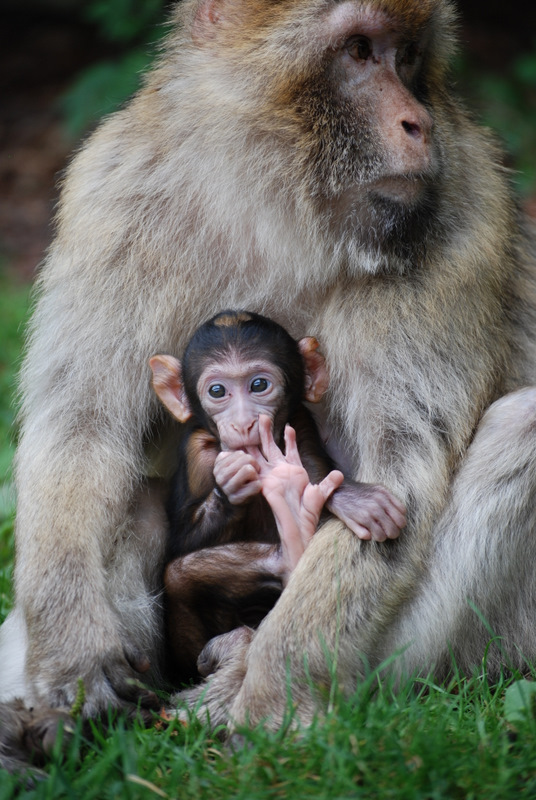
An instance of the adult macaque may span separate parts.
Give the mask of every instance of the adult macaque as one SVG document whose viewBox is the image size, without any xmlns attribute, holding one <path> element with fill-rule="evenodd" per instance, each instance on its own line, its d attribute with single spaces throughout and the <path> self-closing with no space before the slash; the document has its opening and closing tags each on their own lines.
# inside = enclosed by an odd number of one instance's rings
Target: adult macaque
<svg viewBox="0 0 536 800">
<path fill-rule="evenodd" d="M 336 515 L 339 511 L 359 537 L 379 541 L 397 537 L 405 522 L 404 508 L 382 487 L 356 484 L 350 480 L 338 489 L 343 478 L 326 454 L 313 419 L 303 402 L 318 403 L 328 387 L 327 367 L 314 338 L 306 337 L 297 342 L 277 323 L 251 312 L 223 311 L 201 326 L 187 345 L 182 363 L 172 356 L 161 354 L 150 359 L 155 392 L 174 417 L 188 426 L 183 433 L 168 511 L 170 522 L 169 559 L 164 581 L 167 595 L 167 643 L 172 656 L 172 674 L 175 685 L 197 675 L 196 661 L 203 647 L 213 637 L 245 624 L 256 626 L 274 604 L 315 529 L 325 500 Z M 298 527 L 285 497 L 281 514 L 279 510 L 281 475 L 285 476 L 289 493 L 311 505 L 295 509 Z M 290 463 L 285 462 L 277 445 L 283 446 L 284 434 Z M 216 547 L 239 542 L 239 547 Z M 319 486 L 306 487 L 310 479 Z"/>
<path fill-rule="evenodd" d="M 22 379 L 22 434 L 17 457 L 18 510 L 15 611 L 2 638 L 0 663 L 18 662 L 22 695 L 57 705 L 73 703 L 79 676 L 87 688 L 86 714 L 134 700 L 129 680 L 153 653 L 137 636 L 143 615 L 132 602 L 126 616 L 117 569 L 150 600 L 140 576 L 155 553 L 116 533 L 137 501 L 158 447 L 163 420 L 148 381 L 147 359 L 155 352 L 179 352 L 201 319 L 223 307 L 251 307 L 279 321 L 295 337 L 305 330 L 319 338 L 330 369 L 328 425 L 359 481 L 385 484 L 408 508 L 408 524 L 403 536 L 386 544 L 360 540 L 335 519 L 315 534 L 276 606 L 261 625 L 248 650 L 217 672 L 205 697 L 214 719 L 281 720 L 289 676 L 298 717 L 306 723 L 317 706 L 304 673 L 323 684 L 330 679 L 324 649 L 338 649 L 337 670 L 341 686 L 350 691 L 361 670 L 361 653 L 372 667 L 398 648 L 407 646 L 397 667 L 444 675 L 454 655 L 461 671 L 480 663 L 491 634 L 471 608 L 475 605 L 502 641 L 488 650 L 487 667 L 493 676 L 503 661 L 518 667 L 536 656 L 536 504 L 535 389 L 500 396 L 535 382 L 536 356 L 535 242 L 516 206 L 493 139 L 477 127 L 452 92 L 447 71 L 455 45 L 454 11 L 448 0 L 185 0 L 176 9 L 176 24 L 162 58 L 130 104 L 104 121 L 77 155 L 66 174 L 57 220 L 58 232 L 43 269 Z M 1 680 L 4 697 L 15 693 L 16 683 Z"/>
</svg>

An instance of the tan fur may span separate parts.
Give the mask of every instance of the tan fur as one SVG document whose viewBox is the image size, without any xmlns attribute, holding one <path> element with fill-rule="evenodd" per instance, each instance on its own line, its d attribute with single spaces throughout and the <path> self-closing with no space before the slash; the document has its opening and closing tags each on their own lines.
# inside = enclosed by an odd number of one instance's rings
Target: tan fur
<svg viewBox="0 0 536 800">
<path fill-rule="evenodd" d="M 250 320 L 251 316 L 246 312 L 238 312 L 231 315 L 225 316 L 221 316 L 215 321 L 215 325 L 220 326 L 225 326 L 231 327 L 236 326 L 237 322 L 246 322 Z"/>
<path fill-rule="evenodd" d="M 202 430 L 192 432 L 188 442 L 186 456 L 188 462 L 191 466 L 188 473 L 189 477 L 189 487 L 192 498 L 201 498 L 213 489 L 213 482 L 211 478 L 214 464 L 218 451 L 217 443 L 214 437 L 206 431 Z"/>
<path fill-rule="evenodd" d="M 101 664 L 124 664 L 124 650 L 137 643 L 137 626 L 123 626 L 117 564 L 134 578 L 148 555 L 117 536 L 151 467 L 147 454 L 158 439 L 162 418 L 151 389 L 147 360 L 153 352 L 178 352 L 200 321 L 224 307 L 252 308 L 276 319 L 294 335 L 315 334 L 330 365 L 329 430 L 350 459 L 357 479 L 384 484 L 408 504 L 409 526 L 399 540 L 383 545 L 359 541 L 333 521 L 316 536 L 278 605 L 237 660 L 217 672 L 206 699 L 226 718 L 283 717 L 287 663 L 300 718 L 308 721 L 317 703 L 305 680 L 304 657 L 310 675 L 321 684 L 330 680 L 322 640 L 336 655 L 336 674 L 348 691 L 361 671 L 361 652 L 373 666 L 394 649 L 412 643 L 403 662 L 409 670 L 449 669 L 448 639 L 463 670 L 480 661 L 489 635 L 465 602 L 471 597 L 505 640 L 507 658 L 522 664 L 515 641 L 527 657 L 536 658 L 533 513 L 536 478 L 534 390 L 491 404 L 508 391 L 534 382 L 536 316 L 533 251 L 519 221 L 499 155 L 491 136 L 478 128 L 446 88 L 445 78 L 455 43 L 452 6 L 445 0 L 371 0 L 370 5 L 324 0 L 185 0 L 175 10 L 176 25 L 160 61 L 130 105 L 107 119 L 79 152 L 66 173 L 57 221 L 58 233 L 41 274 L 22 378 L 22 436 L 17 458 L 18 489 L 16 603 L 27 625 L 26 694 L 54 704 L 72 703 L 79 674 L 85 679 L 89 714 L 118 699 Z M 366 17 L 397 30 L 424 33 L 428 86 L 426 109 L 433 119 L 431 162 L 439 201 L 433 218 L 406 250 L 388 247 L 365 200 L 365 181 L 379 175 L 395 136 L 405 143 L 399 127 L 392 133 L 376 127 L 374 114 L 345 101 L 346 128 L 335 138 L 337 88 L 327 67 L 341 42 Z M 409 89 L 390 87 L 402 108 Z M 359 149 L 368 147 L 370 159 L 362 164 Z M 354 116 L 362 126 L 352 134 Z"/>
</svg>

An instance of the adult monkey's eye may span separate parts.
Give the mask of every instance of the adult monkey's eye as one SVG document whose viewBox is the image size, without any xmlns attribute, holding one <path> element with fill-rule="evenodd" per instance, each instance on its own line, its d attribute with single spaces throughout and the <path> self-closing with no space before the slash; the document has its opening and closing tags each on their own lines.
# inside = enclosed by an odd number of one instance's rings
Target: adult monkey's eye
<svg viewBox="0 0 536 800">
<path fill-rule="evenodd" d="M 415 42 L 411 42 L 402 51 L 400 59 L 400 63 L 406 66 L 414 66 L 420 54 L 420 50 L 418 46 Z"/>
<path fill-rule="evenodd" d="M 208 390 L 209 395 L 214 398 L 220 398 L 226 395 L 226 391 L 225 387 L 221 384 L 216 383 L 210 386 Z"/>
<path fill-rule="evenodd" d="M 257 378 L 252 381 L 250 388 L 251 392 L 262 392 L 269 388 L 269 381 L 264 378 Z"/>
<path fill-rule="evenodd" d="M 369 39 L 363 36 L 360 36 L 350 39 L 347 45 L 347 51 L 351 57 L 358 61 L 366 61 L 372 54 L 372 47 Z"/>
</svg>

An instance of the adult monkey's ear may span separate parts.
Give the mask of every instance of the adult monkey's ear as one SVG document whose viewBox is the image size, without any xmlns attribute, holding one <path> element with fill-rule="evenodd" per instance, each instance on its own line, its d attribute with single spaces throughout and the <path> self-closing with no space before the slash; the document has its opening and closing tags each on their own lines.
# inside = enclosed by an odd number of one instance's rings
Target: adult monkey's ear
<svg viewBox="0 0 536 800">
<path fill-rule="evenodd" d="M 214 38 L 217 32 L 218 26 L 224 22 L 226 18 L 226 7 L 228 0 L 201 0 L 195 13 L 192 29 L 192 38 L 195 44 L 201 46 Z"/>
<path fill-rule="evenodd" d="M 329 376 L 324 356 L 318 350 L 319 344 L 315 337 L 304 337 L 298 343 L 298 347 L 304 361 L 305 369 L 305 400 L 312 403 L 319 402 L 327 390 L 329 385 Z"/>
<path fill-rule="evenodd" d="M 192 417 L 192 411 L 184 390 L 181 365 L 179 360 L 169 355 L 156 355 L 149 359 L 149 364 L 153 373 L 152 384 L 155 392 L 163 404 L 178 421 L 185 422 Z"/>
</svg>

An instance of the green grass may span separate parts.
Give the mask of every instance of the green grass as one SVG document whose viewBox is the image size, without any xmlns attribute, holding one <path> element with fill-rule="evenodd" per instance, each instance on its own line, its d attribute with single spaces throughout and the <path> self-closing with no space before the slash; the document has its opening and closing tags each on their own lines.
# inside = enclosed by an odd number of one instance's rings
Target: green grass
<svg viewBox="0 0 536 800">
<path fill-rule="evenodd" d="M 387 679 L 374 672 L 358 686 L 350 699 L 336 699 L 331 711 L 308 730 L 271 733 L 261 729 L 243 732 L 245 744 L 233 751 L 195 720 L 186 726 L 177 722 L 156 730 L 117 719 L 111 726 L 93 725 L 91 736 L 83 735 L 79 725 L 65 754 L 58 745 L 46 769 L 47 778 L 26 790 L 17 778 L 0 772 L 0 800 L 23 798 L 90 800 L 157 798 L 264 800 L 270 798 L 341 800 L 348 798 L 395 798 L 399 800 L 447 800 L 536 798 L 536 722 L 533 714 L 520 713 L 514 697 L 514 711 L 505 713 L 506 681 L 490 688 L 481 673 L 470 679 L 456 678 L 446 687 L 427 682 L 414 683 L 394 690 Z M 2 346 L 0 365 L 0 461 L 4 466 L 2 487 L 10 487 L 14 412 L 11 402 L 21 340 L 21 322 L 27 314 L 28 289 L 0 281 L 0 339 Z M 8 584 L 12 561 L 12 501 L 3 504 L 0 531 L 0 617 L 6 613 L 10 602 Z"/>
<path fill-rule="evenodd" d="M 304 732 L 269 733 L 260 728 L 244 732 L 245 743 L 234 751 L 206 732 L 197 721 L 185 726 L 176 722 L 161 730 L 147 729 L 118 720 L 107 734 L 101 726 L 94 726 L 92 738 L 86 739 L 78 732 L 64 756 L 56 753 L 47 769 L 49 777 L 30 790 L 20 792 L 17 797 L 66 798 L 105 800 L 115 798 L 191 798 L 260 800 L 266 798 L 314 798 L 334 800 L 346 798 L 394 798 L 398 800 L 484 798 L 488 800 L 536 796 L 536 757 L 534 720 L 528 719 L 513 730 L 503 717 L 503 685 L 491 690 L 480 676 L 467 681 L 457 680 L 447 687 L 418 683 L 392 692 L 387 681 L 371 674 L 350 699 L 340 703 L 323 719 Z M 18 780 L 11 775 L 0 781 L 0 800 L 15 797 Z"/>
<path fill-rule="evenodd" d="M 2 620 L 10 605 L 10 585 L 12 569 L 14 494 L 12 472 L 12 463 L 16 438 L 15 418 L 16 414 L 15 396 L 16 376 L 20 360 L 23 326 L 28 313 L 30 288 L 23 284 L 15 283 L 2 276 L 0 271 L 0 620 Z"/>
</svg>

